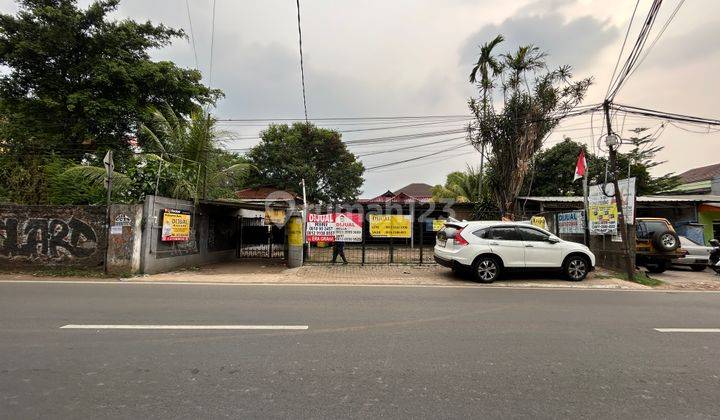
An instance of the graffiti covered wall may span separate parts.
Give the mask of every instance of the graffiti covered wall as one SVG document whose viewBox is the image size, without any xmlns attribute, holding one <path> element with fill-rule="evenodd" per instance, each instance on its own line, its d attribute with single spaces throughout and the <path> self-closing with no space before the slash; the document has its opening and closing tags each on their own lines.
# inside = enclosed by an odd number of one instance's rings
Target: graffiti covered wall
<svg viewBox="0 0 720 420">
<path fill-rule="evenodd" d="M 0 205 L 0 267 L 9 268 L 27 266 L 69 266 L 91 268 L 102 267 L 106 245 L 106 210 L 104 206 L 32 206 Z"/>
</svg>

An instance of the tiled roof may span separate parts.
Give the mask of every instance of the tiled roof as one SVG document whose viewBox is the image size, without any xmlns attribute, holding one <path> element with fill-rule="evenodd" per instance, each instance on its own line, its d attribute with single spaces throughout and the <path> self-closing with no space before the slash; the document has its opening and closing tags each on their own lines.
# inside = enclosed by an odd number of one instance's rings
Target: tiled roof
<svg viewBox="0 0 720 420">
<path fill-rule="evenodd" d="M 720 175 L 720 163 L 706 166 L 692 169 L 685 172 L 679 175 L 682 183 L 690 183 L 694 182 L 711 180 L 713 178 Z"/>
<path fill-rule="evenodd" d="M 394 192 L 394 194 L 398 195 L 402 193 L 412 197 L 419 198 L 417 199 L 432 197 L 433 186 L 423 183 L 412 183 Z"/>
</svg>

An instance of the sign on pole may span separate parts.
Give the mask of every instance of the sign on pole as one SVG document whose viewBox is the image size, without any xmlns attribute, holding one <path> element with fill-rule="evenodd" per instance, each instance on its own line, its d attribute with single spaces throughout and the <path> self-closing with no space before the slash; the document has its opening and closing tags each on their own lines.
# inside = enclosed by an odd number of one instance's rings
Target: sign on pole
<svg viewBox="0 0 720 420">
<path fill-rule="evenodd" d="M 355 213 L 334 213 L 335 235 L 335 241 L 342 242 L 362 242 L 362 232 L 363 214 Z"/>
<path fill-rule="evenodd" d="M 308 242 L 362 242 L 362 234 L 363 214 L 355 213 L 329 213 L 327 214 L 308 214 L 306 225 L 306 236 Z"/>
<path fill-rule="evenodd" d="M 335 228 L 332 214 L 314 214 L 310 213 L 307 215 L 306 230 L 306 237 L 308 242 L 330 242 L 334 241 Z"/>
<path fill-rule="evenodd" d="M 609 234 L 613 235 L 617 234 L 618 223 L 618 212 L 614 195 L 614 188 L 613 184 L 609 183 L 605 185 L 604 193 L 601 185 L 593 185 L 589 187 L 588 202 L 588 222 L 589 230 L 592 235 L 604 235 Z M 636 178 L 632 178 L 617 181 L 623 198 L 623 208 L 626 224 L 630 225 L 634 224 L 635 199 L 636 193 L 635 182 Z"/>
<path fill-rule="evenodd" d="M 412 226 L 412 217 L 409 215 L 383 215 L 371 214 L 369 215 L 370 231 L 370 235 L 376 238 L 411 238 Z"/>
</svg>

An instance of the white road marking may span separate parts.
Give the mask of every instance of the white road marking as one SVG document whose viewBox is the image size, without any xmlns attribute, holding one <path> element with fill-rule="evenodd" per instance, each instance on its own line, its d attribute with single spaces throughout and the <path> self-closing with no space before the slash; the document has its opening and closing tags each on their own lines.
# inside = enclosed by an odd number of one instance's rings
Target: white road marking
<svg viewBox="0 0 720 420">
<path fill-rule="evenodd" d="M 106 329 L 129 330 L 306 330 L 310 327 L 306 325 L 103 325 L 81 324 L 69 324 L 59 327 L 62 329 Z"/>
<path fill-rule="evenodd" d="M 653 328 L 659 332 L 665 332 L 698 333 L 720 333 L 720 328 Z"/>
</svg>

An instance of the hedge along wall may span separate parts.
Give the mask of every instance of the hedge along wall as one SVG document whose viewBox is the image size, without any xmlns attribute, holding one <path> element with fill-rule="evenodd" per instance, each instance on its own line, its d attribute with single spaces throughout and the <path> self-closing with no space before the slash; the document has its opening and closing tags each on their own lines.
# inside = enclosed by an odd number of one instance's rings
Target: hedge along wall
<svg viewBox="0 0 720 420">
<path fill-rule="evenodd" d="M 90 268 L 103 268 L 107 237 L 106 222 L 106 206 L 40 206 L 0 205 L 0 267 L 5 268 L 36 266 L 60 266 Z"/>
</svg>

